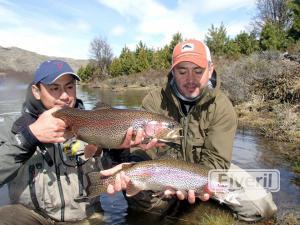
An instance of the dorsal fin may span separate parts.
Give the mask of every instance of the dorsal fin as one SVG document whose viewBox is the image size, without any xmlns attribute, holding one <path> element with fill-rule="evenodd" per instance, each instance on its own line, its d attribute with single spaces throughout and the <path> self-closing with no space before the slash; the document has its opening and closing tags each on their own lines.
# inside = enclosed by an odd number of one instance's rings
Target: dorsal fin
<svg viewBox="0 0 300 225">
<path fill-rule="evenodd" d="M 112 107 L 108 104 L 102 102 L 98 102 L 95 106 L 93 110 L 106 109 L 111 109 Z"/>
</svg>

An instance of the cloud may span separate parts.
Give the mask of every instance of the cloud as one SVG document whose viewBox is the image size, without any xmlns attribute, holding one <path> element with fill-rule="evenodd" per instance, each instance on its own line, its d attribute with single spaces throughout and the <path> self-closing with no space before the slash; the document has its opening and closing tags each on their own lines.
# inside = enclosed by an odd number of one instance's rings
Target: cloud
<svg viewBox="0 0 300 225">
<path fill-rule="evenodd" d="M 237 22 L 231 23 L 227 25 L 225 25 L 227 33 L 228 35 L 229 33 L 229 36 L 233 38 L 234 37 L 238 34 L 239 34 L 243 31 L 247 31 L 247 27 L 249 26 L 249 21 L 239 21 L 241 22 Z"/>
<path fill-rule="evenodd" d="M 20 18 L 19 20 L 18 15 L 6 7 L 2 5 L 0 5 L 0 17 L 1 19 L 0 24 L 3 23 L 9 24 L 20 25 L 21 23 Z M 1 0 L 0 2 L 1 4 Z"/>
<path fill-rule="evenodd" d="M 226 18 L 225 23 L 228 35 L 234 35 L 245 29 L 246 22 L 239 21 L 235 21 L 234 16 L 228 19 L 228 15 L 223 15 L 229 12 L 233 15 L 238 12 L 231 10 L 238 9 L 246 9 L 254 6 L 256 0 L 178 0 L 174 1 L 150 0 L 116 0 L 112 1 L 104 0 L 97 0 L 97 5 L 87 5 L 81 2 L 80 3 L 68 4 L 63 1 L 51 6 L 48 1 L 38 4 L 29 4 L 11 3 L 12 1 L 4 0 L 0 0 L 0 45 L 20 47 L 43 54 L 81 58 L 86 58 L 89 47 L 90 38 L 100 31 L 102 35 L 107 35 L 107 29 L 112 40 L 117 39 L 113 45 L 120 49 L 126 45 L 134 48 L 140 39 L 150 47 L 156 48 L 161 47 L 170 42 L 172 37 L 175 33 L 180 32 L 184 38 L 192 38 L 203 39 L 208 29 L 212 23 L 219 23 L 219 18 Z M 102 20 L 99 22 L 97 14 L 89 15 L 83 12 L 89 9 L 104 12 L 104 16 L 109 19 L 102 24 Z"/>
<path fill-rule="evenodd" d="M 113 36 L 121 36 L 123 33 L 124 35 L 125 29 L 124 27 L 119 25 L 119 26 L 114 27 L 110 32 Z"/>
<path fill-rule="evenodd" d="M 204 1 L 198 0 L 190 0 L 192 1 L 200 3 L 198 5 L 200 6 L 201 4 L 201 11 L 203 11 L 205 13 L 209 13 L 227 10 L 235 10 L 246 7 L 253 7 L 255 4 L 256 0 L 211 0 L 207 1 L 203 0 Z"/>
<path fill-rule="evenodd" d="M 80 18 L 76 20 L 72 20 L 62 23 L 60 18 L 50 18 L 46 15 L 38 11 L 28 13 L 27 11 L 17 13 L 13 10 L 16 6 L 12 4 L 1 4 L 5 1 L 0 0 L 0 17 L 2 18 L 0 22 L 1 29 L 0 30 L 0 46 L 9 47 L 15 46 L 44 55 L 65 57 L 78 58 L 88 58 L 87 51 L 90 42 L 81 37 L 91 29 L 90 25 Z"/>
<path fill-rule="evenodd" d="M 63 36 L 55 35 L 50 35 L 46 33 L 40 32 L 30 28 L 15 28 L 13 29 L 0 30 L 1 41 L 0 44 L 1 46 L 8 47 L 17 46 L 21 48 L 41 54 L 52 56 L 66 57 L 75 58 L 87 58 L 87 51 L 89 43 L 79 39 L 69 39 Z M 76 48 L 73 47 L 76 46 Z"/>
<path fill-rule="evenodd" d="M 81 32 L 88 32 L 92 29 L 91 28 L 90 24 L 82 20 L 80 20 L 76 21 L 76 22 L 72 24 L 73 28 Z"/>
<path fill-rule="evenodd" d="M 143 42 L 155 47 L 161 47 L 165 44 L 170 42 L 171 38 L 176 32 L 180 32 L 184 38 L 197 38 L 203 40 L 210 25 L 208 21 L 210 16 L 215 12 L 233 10 L 255 6 L 255 0 L 209 0 L 178 0 L 172 8 L 168 8 L 164 5 L 155 0 L 113 0 L 115 1 L 98 0 L 101 4 L 114 10 L 117 12 L 129 21 L 134 20 L 136 23 L 134 28 L 130 25 L 130 31 L 135 33 L 135 41 L 143 40 Z M 226 26 L 228 33 L 232 36 L 238 34 L 241 30 L 245 30 L 246 22 L 235 21 L 232 19 L 228 28 Z M 198 22 L 203 20 L 202 25 Z M 133 46 L 133 44 L 128 44 L 129 46 Z"/>
<path fill-rule="evenodd" d="M 156 1 L 150 0 L 139 1 L 129 0 L 117 0 L 113 1 L 97 0 L 102 4 L 116 11 L 126 18 L 130 17 L 137 22 L 136 26 L 137 30 L 136 40 L 143 38 L 142 40 L 145 41 L 154 47 L 160 47 L 170 41 L 173 34 L 177 32 L 181 32 L 184 36 L 193 37 L 198 37 L 203 35 L 196 23 L 194 18 L 195 14 L 184 10 L 180 8 L 172 10 L 168 9 L 164 6 Z M 152 39 L 151 36 L 159 36 L 163 39 L 159 41 L 153 41 L 153 37 Z M 133 29 L 132 27 L 129 29 Z"/>
</svg>

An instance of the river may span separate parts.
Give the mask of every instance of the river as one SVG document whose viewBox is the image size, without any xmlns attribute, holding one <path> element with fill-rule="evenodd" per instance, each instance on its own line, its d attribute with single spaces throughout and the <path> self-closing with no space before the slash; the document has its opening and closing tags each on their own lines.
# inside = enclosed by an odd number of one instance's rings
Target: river
<svg viewBox="0 0 300 225">
<path fill-rule="evenodd" d="M 280 171 L 280 191 L 272 193 L 274 200 L 278 207 L 278 216 L 289 212 L 293 212 L 299 216 L 300 210 L 300 178 L 299 174 L 295 173 L 290 170 L 290 162 L 286 161 L 282 156 L 276 153 L 278 148 L 285 148 L 286 144 L 281 143 L 269 140 L 258 135 L 253 131 L 240 128 L 237 133 L 234 141 L 233 158 L 233 162 L 243 168 L 248 169 L 276 169 Z M 120 92 L 116 92 L 91 88 L 84 86 L 78 86 L 78 97 L 84 101 L 87 109 L 91 109 L 99 101 L 110 104 L 115 107 L 122 108 L 138 108 L 147 91 L 143 90 L 131 90 Z M 8 86 L 0 85 L 0 115 L 11 113 L 19 112 L 25 97 L 26 85 L 19 84 Z M 4 205 L 9 203 L 8 195 L 6 186 L 3 186 L 0 190 L 0 205 Z M 115 199 L 110 199 L 106 196 L 102 197 L 102 202 L 106 203 L 106 208 L 110 208 Z M 126 215 L 126 202 L 121 203 L 117 202 L 124 208 L 122 216 Z M 119 210 L 118 215 L 120 216 Z"/>
</svg>

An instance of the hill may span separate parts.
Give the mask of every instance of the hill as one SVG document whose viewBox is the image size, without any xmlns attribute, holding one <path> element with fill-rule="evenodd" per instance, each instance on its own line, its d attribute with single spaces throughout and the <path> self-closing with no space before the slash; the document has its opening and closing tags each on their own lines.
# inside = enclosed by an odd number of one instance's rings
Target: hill
<svg viewBox="0 0 300 225">
<path fill-rule="evenodd" d="M 69 58 L 54 57 L 50 56 L 42 55 L 16 47 L 6 48 L 0 46 L 0 75 L 6 74 L 6 78 L 14 75 L 18 75 L 24 74 L 24 76 L 32 75 L 32 74 L 40 63 L 48 59 L 60 59 L 65 61 L 69 63 L 72 68 L 76 71 L 82 66 L 85 66 L 88 62 L 88 60 L 75 59 Z"/>
</svg>

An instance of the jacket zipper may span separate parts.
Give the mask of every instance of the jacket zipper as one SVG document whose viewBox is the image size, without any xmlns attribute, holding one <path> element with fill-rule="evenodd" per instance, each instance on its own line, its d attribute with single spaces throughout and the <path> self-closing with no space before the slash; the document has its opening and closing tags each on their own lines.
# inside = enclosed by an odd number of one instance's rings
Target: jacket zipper
<svg viewBox="0 0 300 225">
<path fill-rule="evenodd" d="M 65 204 L 63 192 L 60 176 L 60 171 L 58 163 L 57 165 L 56 156 L 56 152 L 54 148 L 54 155 L 55 169 L 57 178 L 57 182 L 60 196 L 61 200 L 61 221 L 64 222 L 64 218 L 65 218 L 64 214 L 65 212 Z M 61 149 L 59 144 L 55 144 L 55 147 L 58 147 L 58 151 L 61 151 Z"/>
<path fill-rule="evenodd" d="M 184 117 L 184 136 L 183 151 L 183 156 L 185 162 L 187 160 L 186 157 L 187 140 L 188 127 L 189 113 L 188 115 Z"/>
</svg>

